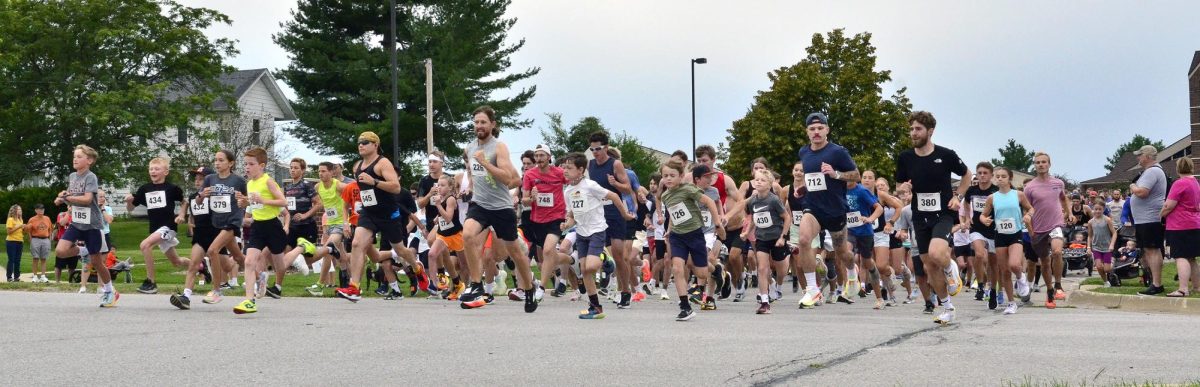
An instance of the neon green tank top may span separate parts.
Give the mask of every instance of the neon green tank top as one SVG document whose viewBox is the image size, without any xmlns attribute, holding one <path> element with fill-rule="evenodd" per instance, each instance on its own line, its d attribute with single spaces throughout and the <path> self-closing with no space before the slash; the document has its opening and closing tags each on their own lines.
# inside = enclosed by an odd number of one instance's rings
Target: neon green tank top
<svg viewBox="0 0 1200 387">
<path fill-rule="evenodd" d="M 247 181 L 247 193 L 258 193 L 264 201 L 276 199 L 269 189 L 268 184 L 270 176 L 265 173 L 257 179 Z M 251 204 L 247 209 L 251 211 L 254 221 L 266 221 L 277 218 L 280 213 L 280 207 L 267 205 L 259 203 L 257 204 Z"/>
<path fill-rule="evenodd" d="M 343 214 L 344 202 L 341 196 L 337 191 L 337 181 L 330 180 L 331 184 L 327 189 L 322 181 L 317 183 L 317 190 L 322 204 L 324 208 L 325 222 L 326 225 L 342 225 L 346 222 Z"/>
</svg>

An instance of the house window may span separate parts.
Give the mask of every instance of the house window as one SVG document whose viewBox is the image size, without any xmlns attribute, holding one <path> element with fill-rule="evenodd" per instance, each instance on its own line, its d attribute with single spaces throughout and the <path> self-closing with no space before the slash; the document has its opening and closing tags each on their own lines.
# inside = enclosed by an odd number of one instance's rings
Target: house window
<svg viewBox="0 0 1200 387">
<path fill-rule="evenodd" d="M 188 132 L 186 126 L 181 126 L 177 128 L 178 140 L 177 139 L 178 144 L 187 144 L 188 140 Z"/>
<path fill-rule="evenodd" d="M 261 145 L 261 140 L 260 119 L 254 119 L 252 123 L 251 143 L 257 145 Z"/>
</svg>

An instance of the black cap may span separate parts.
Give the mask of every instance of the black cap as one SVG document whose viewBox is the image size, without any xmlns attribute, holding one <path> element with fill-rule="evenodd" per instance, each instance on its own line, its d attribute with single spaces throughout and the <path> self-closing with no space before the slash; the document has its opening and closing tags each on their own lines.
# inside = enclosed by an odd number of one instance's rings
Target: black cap
<svg viewBox="0 0 1200 387">
<path fill-rule="evenodd" d="M 200 166 L 193 170 L 189 171 L 189 174 L 193 176 L 199 175 L 200 176 L 207 176 L 212 174 L 215 172 L 210 168 L 204 166 Z"/>
<path fill-rule="evenodd" d="M 815 123 L 820 123 L 828 126 L 828 119 L 826 115 L 819 112 L 815 112 L 808 115 L 805 120 L 805 126 L 811 125 Z"/>
</svg>

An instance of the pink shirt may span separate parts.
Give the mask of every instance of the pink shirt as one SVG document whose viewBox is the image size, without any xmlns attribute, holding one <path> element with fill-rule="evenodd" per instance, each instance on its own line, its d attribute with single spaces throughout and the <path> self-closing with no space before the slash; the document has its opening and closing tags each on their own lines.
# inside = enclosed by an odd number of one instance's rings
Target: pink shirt
<svg viewBox="0 0 1200 387">
<path fill-rule="evenodd" d="M 566 181 L 562 169 L 556 166 L 548 166 L 546 173 L 542 173 L 540 168 L 532 168 L 526 171 L 523 177 L 522 189 L 529 191 L 536 187 L 540 197 L 533 197 L 531 205 L 531 221 L 543 224 L 565 219 L 566 209 L 563 192 Z"/>
<path fill-rule="evenodd" d="M 1024 193 L 1035 211 L 1032 217 L 1031 232 L 1038 234 L 1048 233 L 1055 228 L 1064 224 L 1062 201 L 1061 197 L 1064 195 L 1065 185 L 1059 178 L 1049 177 L 1044 181 L 1038 177 L 1025 182 Z"/>
<path fill-rule="evenodd" d="M 1200 229 L 1200 185 L 1194 176 L 1179 178 L 1171 187 L 1167 200 L 1177 200 L 1177 205 L 1166 217 L 1166 229 L 1174 231 Z"/>
</svg>

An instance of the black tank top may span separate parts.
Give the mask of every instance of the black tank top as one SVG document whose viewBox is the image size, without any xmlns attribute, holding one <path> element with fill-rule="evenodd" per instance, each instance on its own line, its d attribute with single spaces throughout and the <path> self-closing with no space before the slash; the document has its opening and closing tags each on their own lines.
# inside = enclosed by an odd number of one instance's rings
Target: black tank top
<svg viewBox="0 0 1200 387">
<path fill-rule="evenodd" d="M 1071 213 L 1075 216 L 1076 220 L 1075 226 L 1081 226 L 1085 225 L 1090 221 L 1090 217 L 1085 212 L 1082 203 L 1079 207 L 1078 211 L 1076 211 L 1074 206 L 1071 207 Z"/>
<path fill-rule="evenodd" d="M 458 206 L 456 205 L 452 208 L 451 219 L 448 223 L 444 220 L 438 220 L 439 227 L 438 234 L 447 237 L 460 233 L 462 230 L 462 225 L 459 218 L 459 213 Z M 445 206 L 449 198 L 442 199 L 442 206 Z M 451 226 L 448 228 L 443 226 Z"/>
<path fill-rule="evenodd" d="M 395 194 L 378 189 L 376 185 L 368 184 L 359 180 L 360 195 L 363 201 L 363 214 L 375 218 L 388 219 L 399 216 L 397 211 L 398 207 Z M 360 167 L 355 173 L 355 179 L 360 174 L 364 173 L 371 177 L 377 182 L 385 180 L 375 172 L 375 167 L 383 157 L 379 156 L 369 165 L 362 169 L 360 160 Z M 375 205 L 368 205 L 367 202 L 371 200 L 371 195 L 376 203 Z"/>
<path fill-rule="evenodd" d="M 804 211 L 804 196 L 806 195 L 807 191 L 806 187 L 800 187 L 798 191 L 793 187 L 789 192 L 787 199 L 788 206 L 791 211 Z"/>
</svg>

